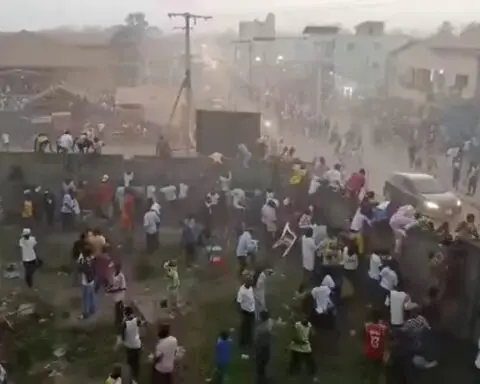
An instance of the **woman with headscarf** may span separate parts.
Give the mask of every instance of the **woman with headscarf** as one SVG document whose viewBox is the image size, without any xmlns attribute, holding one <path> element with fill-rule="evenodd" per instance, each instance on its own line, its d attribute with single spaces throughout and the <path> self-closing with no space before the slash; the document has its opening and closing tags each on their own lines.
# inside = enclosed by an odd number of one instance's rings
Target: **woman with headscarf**
<svg viewBox="0 0 480 384">
<path fill-rule="evenodd" d="M 406 231 L 417 224 L 417 220 L 415 218 L 415 209 L 410 205 L 406 205 L 399 208 L 396 213 L 394 213 L 390 219 L 390 226 L 393 232 L 395 240 L 395 244 L 394 251 L 398 256 L 401 252 L 403 240 L 406 236 Z"/>
</svg>

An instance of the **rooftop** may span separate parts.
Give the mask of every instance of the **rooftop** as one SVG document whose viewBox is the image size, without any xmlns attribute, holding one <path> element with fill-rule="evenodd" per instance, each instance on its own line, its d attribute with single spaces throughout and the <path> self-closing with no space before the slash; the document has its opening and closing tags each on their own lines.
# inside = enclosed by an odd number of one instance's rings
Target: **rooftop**
<svg viewBox="0 0 480 384">
<path fill-rule="evenodd" d="M 328 25 L 324 25 L 316 26 L 314 25 L 310 25 L 305 27 L 302 33 L 305 34 L 313 35 L 332 34 L 338 34 L 340 30 L 340 26 Z"/>
</svg>

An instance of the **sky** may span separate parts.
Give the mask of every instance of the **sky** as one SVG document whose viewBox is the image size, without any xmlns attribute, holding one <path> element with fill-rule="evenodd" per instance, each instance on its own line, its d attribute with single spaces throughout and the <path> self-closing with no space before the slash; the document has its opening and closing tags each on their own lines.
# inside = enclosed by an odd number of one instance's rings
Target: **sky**
<svg viewBox="0 0 480 384">
<path fill-rule="evenodd" d="M 240 1 L 196 0 L 13 0 L 2 0 L 0 16 L 0 30 L 12 31 L 25 29 L 29 30 L 46 29 L 62 26 L 106 26 L 121 23 L 126 14 L 139 11 L 145 13 L 150 23 L 158 26 L 166 32 L 181 22 L 171 20 L 165 15 L 169 12 L 186 12 L 213 15 L 214 19 L 208 22 L 198 24 L 198 28 L 202 31 L 210 30 L 237 29 L 237 24 L 240 19 L 263 18 L 268 11 L 276 14 L 278 30 L 300 31 L 306 24 L 342 24 L 349 27 L 368 19 L 387 21 L 387 26 L 425 31 L 432 29 L 442 21 L 447 19 L 459 25 L 480 19 L 480 0 L 301 0 L 244 0 Z"/>
</svg>

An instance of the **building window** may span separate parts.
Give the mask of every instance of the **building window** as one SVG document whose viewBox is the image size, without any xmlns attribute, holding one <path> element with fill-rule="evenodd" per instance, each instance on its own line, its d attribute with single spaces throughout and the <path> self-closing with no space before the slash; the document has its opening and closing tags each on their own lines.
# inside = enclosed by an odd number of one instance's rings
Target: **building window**
<svg viewBox="0 0 480 384">
<path fill-rule="evenodd" d="M 352 51 L 355 49 L 355 44 L 353 43 L 348 43 L 347 46 L 347 51 L 351 52 Z"/>
<path fill-rule="evenodd" d="M 462 74 L 458 74 L 455 76 L 455 80 L 453 88 L 458 90 L 462 90 L 466 88 L 468 85 L 469 76 L 467 75 Z"/>
<path fill-rule="evenodd" d="M 376 50 L 380 50 L 381 48 L 381 43 L 379 42 L 375 42 L 374 45 L 374 49 Z"/>
</svg>

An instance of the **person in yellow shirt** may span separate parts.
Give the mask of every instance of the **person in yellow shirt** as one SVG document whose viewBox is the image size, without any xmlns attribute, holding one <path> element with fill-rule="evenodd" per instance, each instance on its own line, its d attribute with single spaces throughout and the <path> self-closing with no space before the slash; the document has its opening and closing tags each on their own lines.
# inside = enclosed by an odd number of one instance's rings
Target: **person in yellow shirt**
<svg viewBox="0 0 480 384">
<path fill-rule="evenodd" d="M 112 372 L 108 377 L 105 382 L 105 384 L 121 384 L 122 382 L 122 368 L 119 364 L 115 364 L 112 369 Z"/>
<path fill-rule="evenodd" d="M 312 326 L 306 317 L 304 319 L 295 323 L 293 330 L 293 337 L 290 345 L 291 357 L 289 368 L 289 375 L 295 375 L 299 373 L 303 365 L 306 366 L 308 375 L 313 379 L 315 375 L 315 365 L 312 353 L 312 348 L 310 340 L 312 332 Z"/>
<path fill-rule="evenodd" d="M 292 175 L 290 179 L 290 184 L 293 185 L 300 185 L 304 179 L 307 174 L 307 172 L 306 168 L 304 164 L 300 165 L 299 164 L 295 164 L 292 169 Z"/>
<path fill-rule="evenodd" d="M 21 214 L 23 223 L 23 227 L 27 228 L 31 228 L 32 225 L 34 209 L 33 204 L 31 192 L 30 190 L 25 190 L 24 193 L 24 198 L 22 206 L 22 210 Z"/>
</svg>

